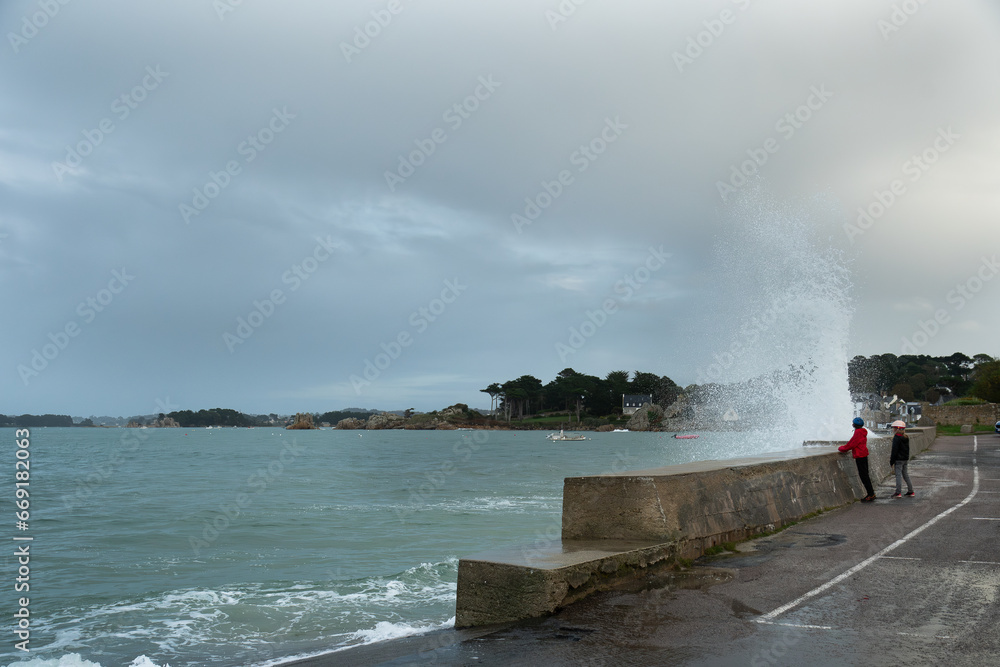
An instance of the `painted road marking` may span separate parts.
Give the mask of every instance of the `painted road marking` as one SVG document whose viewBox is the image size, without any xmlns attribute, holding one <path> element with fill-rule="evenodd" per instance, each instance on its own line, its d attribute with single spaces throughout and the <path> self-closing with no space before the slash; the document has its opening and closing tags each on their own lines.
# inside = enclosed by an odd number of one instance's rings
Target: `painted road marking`
<svg viewBox="0 0 1000 667">
<path fill-rule="evenodd" d="M 804 629 L 825 630 L 834 630 L 832 626 L 805 624 L 766 621 L 759 621 L 759 623 L 769 625 Z M 953 639 L 953 636 L 941 635 L 930 635 L 917 633 L 897 632 L 896 635 L 903 636 L 914 637 L 928 639 Z"/>
<path fill-rule="evenodd" d="M 790 627 L 810 629 L 833 630 L 832 626 L 811 625 L 807 624 L 786 623 L 782 622 L 758 621 L 764 624 L 786 627 Z"/>
<path fill-rule="evenodd" d="M 970 561 L 962 560 L 958 563 L 976 564 L 993 565 L 1000 565 L 1000 562 L 980 561 Z"/>
<path fill-rule="evenodd" d="M 883 556 L 880 558 L 884 559 L 888 559 L 911 560 L 922 560 L 921 558 L 911 557 L 907 557 L 887 556 Z"/>
<path fill-rule="evenodd" d="M 971 517 L 972 520 L 979 520 L 996 521 L 1000 521 L 1000 518 L 978 517 Z"/>
<path fill-rule="evenodd" d="M 936 523 L 940 520 L 969 503 L 978 494 L 979 480 L 979 474 L 975 456 L 978 449 L 978 439 L 974 435 L 974 477 L 972 490 L 966 498 L 954 506 L 942 512 L 895 542 L 841 574 L 790 602 L 756 619 L 757 622 L 767 622 L 797 606 L 803 602 L 827 590 L 860 571 Z"/>
</svg>

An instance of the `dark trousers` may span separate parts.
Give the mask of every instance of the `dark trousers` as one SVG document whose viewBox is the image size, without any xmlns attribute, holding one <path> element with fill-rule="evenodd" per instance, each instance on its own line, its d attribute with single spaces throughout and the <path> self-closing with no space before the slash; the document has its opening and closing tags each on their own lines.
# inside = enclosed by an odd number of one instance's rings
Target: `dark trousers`
<svg viewBox="0 0 1000 667">
<path fill-rule="evenodd" d="M 869 473 L 868 457 L 854 458 L 857 466 L 859 477 L 869 496 L 874 495 L 874 492 Z"/>
</svg>

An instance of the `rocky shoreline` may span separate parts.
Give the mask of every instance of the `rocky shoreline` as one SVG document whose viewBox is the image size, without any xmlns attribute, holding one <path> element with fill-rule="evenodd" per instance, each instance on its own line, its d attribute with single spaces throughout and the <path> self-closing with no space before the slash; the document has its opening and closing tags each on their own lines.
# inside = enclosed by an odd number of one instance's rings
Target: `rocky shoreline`
<svg viewBox="0 0 1000 667">
<path fill-rule="evenodd" d="M 620 428 L 630 431 L 676 432 L 698 430 L 735 430 L 732 424 L 721 425 L 704 423 L 699 420 L 682 417 L 686 406 L 679 400 L 666 411 L 657 404 L 646 403 L 626 421 L 599 424 L 575 423 L 569 418 L 562 424 L 551 423 L 543 424 L 500 421 L 471 410 L 464 404 L 457 404 L 440 411 L 406 417 L 394 413 L 384 412 L 371 415 L 368 419 L 348 418 L 339 421 L 332 427 L 339 430 L 452 430 L 465 429 L 488 430 L 538 430 L 549 431 L 560 429 L 575 431 L 610 432 Z"/>
</svg>

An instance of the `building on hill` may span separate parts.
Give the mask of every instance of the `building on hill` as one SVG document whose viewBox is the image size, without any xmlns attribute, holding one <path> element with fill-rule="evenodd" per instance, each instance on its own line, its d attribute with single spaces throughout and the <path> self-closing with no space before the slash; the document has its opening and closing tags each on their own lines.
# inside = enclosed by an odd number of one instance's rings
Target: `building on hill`
<svg viewBox="0 0 1000 667">
<path fill-rule="evenodd" d="M 652 403 L 652 396 L 647 394 L 645 395 L 633 395 L 623 394 L 622 405 L 622 413 L 625 415 L 632 415 L 643 405 L 647 403 Z"/>
</svg>

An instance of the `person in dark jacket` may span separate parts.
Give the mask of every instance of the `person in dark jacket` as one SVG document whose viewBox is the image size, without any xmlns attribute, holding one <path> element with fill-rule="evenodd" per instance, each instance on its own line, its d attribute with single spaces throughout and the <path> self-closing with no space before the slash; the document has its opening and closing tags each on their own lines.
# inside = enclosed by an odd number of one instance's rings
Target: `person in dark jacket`
<svg viewBox="0 0 1000 667">
<path fill-rule="evenodd" d="M 908 474 L 909 446 L 909 439 L 905 432 L 906 423 L 899 420 L 890 425 L 896 430 L 892 442 L 890 458 L 890 467 L 894 469 L 896 485 L 892 498 L 902 498 L 901 490 L 902 480 L 905 480 L 908 489 L 906 496 L 912 498 L 915 494 Z"/>
<path fill-rule="evenodd" d="M 855 418 L 852 423 L 855 430 L 850 440 L 838 448 L 840 452 L 851 451 L 857 467 L 860 479 L 868 494 L 865 498 L 861 498 L 862 502 L 870 502 L 876 499 L 869 472 L 867 441 L 867 431 L 864 427 L 864 421 L 860 418 Z"/>
</svg>

